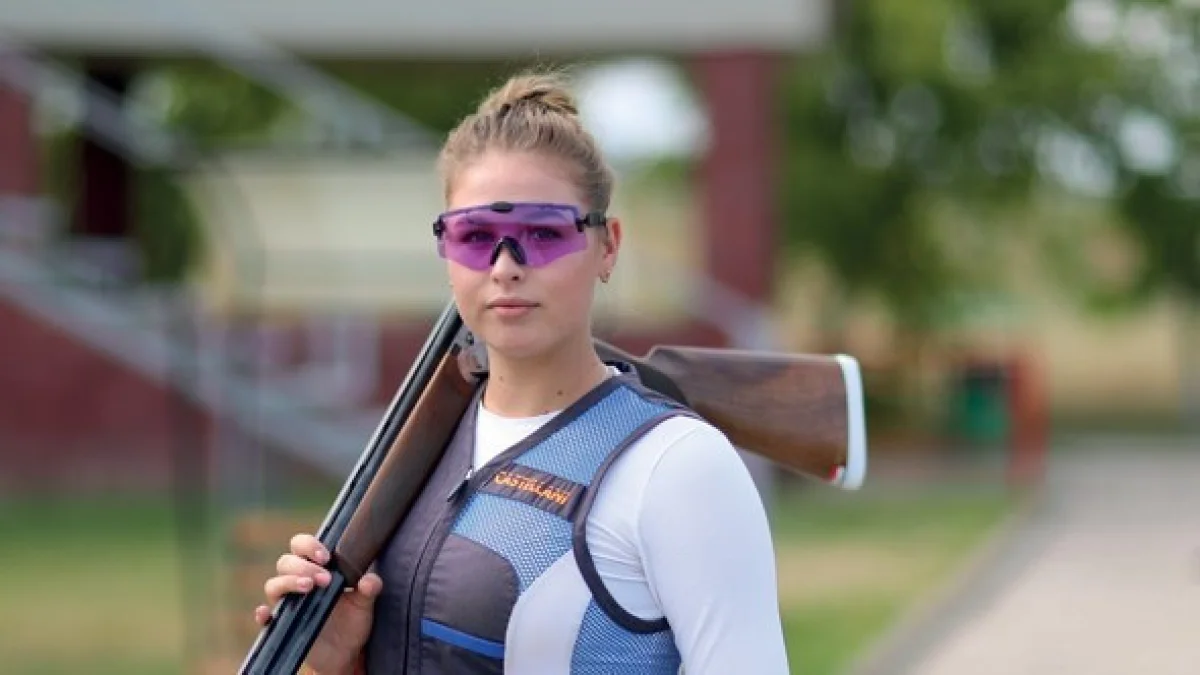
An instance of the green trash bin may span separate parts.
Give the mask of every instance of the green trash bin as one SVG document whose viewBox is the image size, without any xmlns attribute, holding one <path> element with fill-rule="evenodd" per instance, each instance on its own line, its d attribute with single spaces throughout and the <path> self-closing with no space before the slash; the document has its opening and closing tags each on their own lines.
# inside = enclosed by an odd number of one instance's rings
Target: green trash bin
<svg viewBox="0 0 1200 675">
<path fill-rule="evenodd" d="M 952 434 L 972 449 L 991 448 L 1003 443 L 1008 439 L 1011 429 L 1011 413 L 1009 405 L 1009 378 L 1002 364 L 991 362 L 977 362 L 967 364 L 960 370 L 958 381 L 952 396 Z"/>
</svg>

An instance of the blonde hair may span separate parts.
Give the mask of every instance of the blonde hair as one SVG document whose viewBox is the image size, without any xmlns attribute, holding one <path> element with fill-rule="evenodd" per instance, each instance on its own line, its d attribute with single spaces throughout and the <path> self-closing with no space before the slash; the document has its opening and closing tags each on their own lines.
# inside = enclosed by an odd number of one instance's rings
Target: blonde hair
<svg viewBox="0 0 1200 675">
<path fill-rule="evenodd" d="M 465 117 L 449 135 L 440 153 L 438 165 L 447 198 L 458 174 L 463 168 L 490 151 L 531 152 L 559 160 L 570 172 L 587 209 L 606 212 L 610 205 L 614 181 L 613 172 L 605 160 L 594 138 L 580 122 L 577 101 L 568 88 L 566 74 L 559 72 L 528 72 L 513 77 L 487 95 L 475 112 Z"/>
</svg>

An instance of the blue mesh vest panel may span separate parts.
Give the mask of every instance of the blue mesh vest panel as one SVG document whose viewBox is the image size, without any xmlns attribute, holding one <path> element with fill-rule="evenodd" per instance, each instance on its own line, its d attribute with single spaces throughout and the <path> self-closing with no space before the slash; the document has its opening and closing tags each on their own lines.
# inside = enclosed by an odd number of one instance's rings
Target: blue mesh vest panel
<svg viewBox="0 0 1200 675">
<path fill-rule="evenodd" d="M 478 472 L 458 497 L 459 511 L 453 515 L 430 569 L 422 607 L 419 675 L 450 673 L 503 673 L 505 630 L 514 604 L 545 571 L 565 556 L 579 556 L 583 526 L 593 497 L 590 490 L 623 450 L 665 418 L 689 412 L 621 378 L 613 378 L 521 443 L 509 449 Z M 666 621 L 644 622 L 609 614 L 622 613 L 604 589 L 590 561 L 579 565 L 587 584 L 601 602 L 593 601 L 585 613 L 572 660 L 571 673 L 669 674 L 678 671 L 680 659 Z"/>
<path fill-rule="evenodd" d="M 636 675 L 673 675 L 678 672 L 681 661 L 669 630 L 641 634 L 632 632 L 619 625 L 594 602 L 588 608 L 577 640 L 571 666 L 571 675 L 610 675 L 616 673 Z"/>
</svg>

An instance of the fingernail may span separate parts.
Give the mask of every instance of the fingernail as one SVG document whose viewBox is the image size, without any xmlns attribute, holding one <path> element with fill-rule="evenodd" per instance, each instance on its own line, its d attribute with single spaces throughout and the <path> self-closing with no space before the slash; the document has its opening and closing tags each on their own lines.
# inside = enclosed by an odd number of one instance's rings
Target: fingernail
<svg viewBox="0 0 1200 675">
<path fill-rule="evenodd" d="M 318 563 L 325 564 L 328 560 L 328 554 L 326 550 L 322 549 L 318 549 L 316 553 L 316 559 Z"/>
<path fill-rule="evenodd" d="M 317 576 L 318 581 L 322 584 L 328 584 L 331 580 L 331 575 L 325 571 L 320 571 Z"/>
</svg>

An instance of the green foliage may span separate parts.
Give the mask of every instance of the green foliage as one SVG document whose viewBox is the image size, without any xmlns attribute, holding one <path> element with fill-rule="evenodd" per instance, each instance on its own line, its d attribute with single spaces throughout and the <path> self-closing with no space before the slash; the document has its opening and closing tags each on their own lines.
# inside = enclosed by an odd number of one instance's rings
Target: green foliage
<svg viewBox="0 0 1200 675">
<path fill-rule="evenodd" d="M 1142 252 L 1143 268 L 1131 286 L 1088 296 L 1141 300 L 1169 287 L 1199 296 L 1200 172 L 1192 135 L 1176 134 L 1180 160 L 1161 178 L 1138 170 L 1122 152 L 1120 135 L 1129 113 L 1151 101 L 1154 115 L 1176 133 L 1193 121 L 1196 108 L 1180 107 L 1178 90 L 1167 85 L 1167 59 L 1148 59 L 1113 46 L 1081 40 L 1069 29 L 1069 0 L 937 0 L 925 3 L 861 0 L 840 17 L 836 38 L 829 52 L 799 60 L 785 80 L 783 104 L 787 138 L 783 193 L 787 243 L 792 256 L 813 258 L 826 265 L 850 299 L 867 297 L 882 301 L 902 329 L 926 333 L 970 308 L 955 300 L 995 290 L 998 280 L 977 255 L 961 255 L 960 243 L 967 238 L 996 242 L 1004 227 L 1021 226 L 1021 219 L 996 215 L 1024 208 L 1034 193 L 1071 188 L 1113 200 L 1129 237 Z M 1200 63 L 1194 43 L 1171 57 Z M 941 209 L 954 208 L 954 226 L 947 231 Z M 1126 7 L 1158 4 L 1128 0 Z"/>
<path fill-rule="evenodd" d="M 170 130 L 181 134 L 202 147 L 210 147 L 233 143 L 261 141 L 293 106 L 278 93 L 225 68 L 210 64 L 189 62 L 162 66 L 142 75 L 152 81 L 153 95 L 162 102 L 161 121 Z"/>
<path fill-rule="evenodd" d="M 1169 287 L 1200 303 L 1200 200 L 1200 195 L 1186 195 L 1166 177 L 1146 176 L 1137 179 L 1119 201 L 1120 212 L 1128 229 L 1134 234 L 1142 252 L 1142 266 L 1129 290 L 1143 297 L 1158 288 Z M 1200 181 L 1200 176 L 1193 179 Z"/>
<path fill-rule="evenodd" d="M 157 169 L 145 169 L 138 172 L 135 183 L 135 210 L 136 236 L 141 253 L 143 280 L 149 282 L 179 282 L 196 260 L 203 242 L 202 233 L 196 214 L 180 184 L 169 172 Z"/>
</svg>

